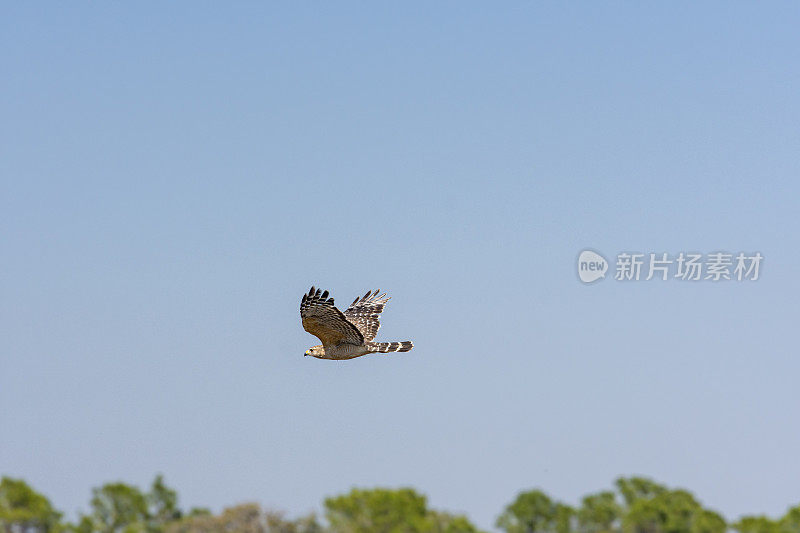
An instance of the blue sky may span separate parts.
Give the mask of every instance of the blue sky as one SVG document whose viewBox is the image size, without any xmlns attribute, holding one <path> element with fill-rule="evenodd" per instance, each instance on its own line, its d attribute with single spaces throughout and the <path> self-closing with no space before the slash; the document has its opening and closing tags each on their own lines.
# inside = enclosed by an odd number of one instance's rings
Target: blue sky
<svg viewBox="0 0 800 533">
<path fill-rule="evenodd" d="M 519 490 L 537 486 L 570 503 L 623 475 L 642 474 L 693 490 L 705 504 L 732 518 L 744 513 L 780 514 L 800 498 L 797 329 L 800 114 L 799 7 L 794 3 L 673 3 L 660 6 L 629 3 L 393 3 L 219 4 L 209 3 L 4 4 L 0 18 L 0 258 L 0 412 L 2 473 L 25 478 L 71 516 L 86 508 L 92 486 L 119 479 L 146 486 L 158 471 L 179 490 L 183 505 L 223 506 L 249 499 L 296 514 L 319 508 L 322 498 L 360 486 L 413 486 L 429 495 L 432 506 L 464 512 L 485 528 Z M 339 363 L 302 357 L 316 339 L 300 328 L 298 301 L 311 284 L 327 288 L 342 305 L 373 287 L 391 294 L 379 339 L 416 341 L 412 352 Z M 586 247 L 603 252 L 760 251 L 765 258 L 758 282 L 578 282 L 574 259 Z"/>
</svg>

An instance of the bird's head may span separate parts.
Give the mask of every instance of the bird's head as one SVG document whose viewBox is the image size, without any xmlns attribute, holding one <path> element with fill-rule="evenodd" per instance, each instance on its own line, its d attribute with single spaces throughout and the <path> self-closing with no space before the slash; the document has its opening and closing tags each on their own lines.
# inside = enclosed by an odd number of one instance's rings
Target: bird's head
<svg viewBox="0 0 800 533">
<path fill-rule="evenodd" d="M 322 345 L 313 346 L 306 351 L 304 355 L 307 356 L 311 356 L 320 358 L 324 356 L 324 349 Z"/>
</svg>

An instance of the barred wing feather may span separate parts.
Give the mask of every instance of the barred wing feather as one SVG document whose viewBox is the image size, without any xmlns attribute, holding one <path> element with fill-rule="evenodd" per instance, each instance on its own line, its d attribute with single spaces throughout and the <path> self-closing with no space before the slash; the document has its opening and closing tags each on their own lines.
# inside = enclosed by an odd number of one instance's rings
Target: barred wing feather
<svg viewBox="0 0 800 533">
<path fill-rule="evenodd" d="M 325 346 L 345 343 L 349 344 L 360 345 L 364 344 L 364 335 L 334 304 L 334 299 L 328 297 L 328 291 L 323 292 L 312 287 L 308 294 L 304 295 L 301 302 L 300 311 L 303 328 L 320 339 Z"/>
<path fill-rule="evenodd" d="M 368 342 L 374 339 L 380 327 L 379 315 L 383 311 L 386 304 L 390 298 L 383 294 L 379 295 L 379 290 L 369 291 L 362 297 L 356 298 L 344 313 L 347 320 L 356 326 L 362 335 L 364 340 Z"/>
</svg>

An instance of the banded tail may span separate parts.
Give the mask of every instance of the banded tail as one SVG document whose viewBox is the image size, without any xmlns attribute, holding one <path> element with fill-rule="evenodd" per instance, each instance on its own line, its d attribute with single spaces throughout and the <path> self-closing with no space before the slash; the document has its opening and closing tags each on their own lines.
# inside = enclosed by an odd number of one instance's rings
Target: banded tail
<svg viewBox="0 0 800 533">
<path fill-rule="evenodd" d="M 370 350 L 371 353 L 380 353 L 403 352 L 409 352 L 413 347 L 413 341 L 404 341 L 400 342 L 370 342 L 365 344 Z"/>
</svg>

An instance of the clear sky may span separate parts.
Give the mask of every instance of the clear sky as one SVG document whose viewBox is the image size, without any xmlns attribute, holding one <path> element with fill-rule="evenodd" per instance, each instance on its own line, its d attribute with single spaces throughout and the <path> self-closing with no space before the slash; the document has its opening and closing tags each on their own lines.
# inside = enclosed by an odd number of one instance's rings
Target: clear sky
<svg viewBox="0 0 800 533">
<path fill-rule="evenodd" d="M 795 3 L 569 3 L 237 3 L 5 3 L 0 11 L 0 472 L 25 478 L 71 516 L 87 507 L 91 487 L 118 479 L 146 486 L 159 471 L 189 505 L 221 507 L 250 499 L 297 514 L 319 508 L 322 498 L 357 487 L 411 485 L 429 496 L 432 506 L 465 513 L 486 528 L 518 491 L 536 486 L 571 504 L 622 475 L 642 474 L 692 491 L 731 520 L 744 513 L 779 514 L 800 500 L 800 357 L 797 347 L 800 186 L 800 6 Z M 300 327 L 299 299 L 312 284 L 328 289 L 341 305 L 374 287 L 392 295 L 378 340 L 415 340 L 412 352 L 332 363 L 302 356 L 317 340 Z M 613 259 L 618 252 L 759 251 L 765 259 L 757 282 L 602 281 L 584 286 L 576 276 L 576 256 L 587 246 Z"/>
</svg>

